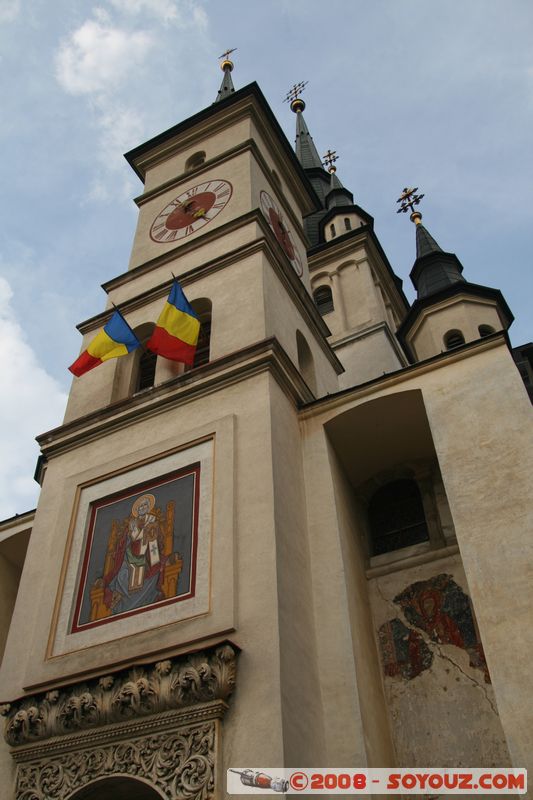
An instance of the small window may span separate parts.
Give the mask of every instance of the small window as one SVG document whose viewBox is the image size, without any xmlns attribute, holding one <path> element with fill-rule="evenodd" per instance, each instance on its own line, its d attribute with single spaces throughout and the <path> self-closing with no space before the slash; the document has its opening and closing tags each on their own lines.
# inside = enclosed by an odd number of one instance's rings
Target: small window
<svg viewBox="0 0 533 800">
<path fill-rule="evenodd" d="M 348 231 L 352 230 L 351 220 L 348 218 L 346 218 L 344 219 L 345 229 Z"/>
<path fill-rule="evenodd" d="M 445 348 L 449 350 L 462 345 L 465 344 L 465 339 L 463 333 L 459 330 L 451 330 L 446 333 L 444 337 Z"/>
<path fill-rule="evenodd" d="M 495 332 L 495 330 L 492 326 L 486 325 L 480 325 L 478 328 L 479 334 L 482 338 L 490 335 Z"/>
<path fill-rule="evenodd" d="M 327 286 L 321 286 L 314 291 L 313 298 L 319 312 L 322 316 L 333 311 L 334 310 L 334 306 L 331 289 Z"/>
<path fill-rule="evenodd" d="M 154 323 L 144 323 L 133 330 L 142 346 L 134 351 L 134 362 L 132 370 L 132 375 L 131 392 L 135 393 L 154 386 L 157 361 L 157 355 L 146 349 L 146 344 L 151 336 L 155 326 Z"/>
<path fill-rule="evenodd" d="M 408 479 L 400 479 L 388 483 L 377 490 L 371 499 L 368 510 L 368 514 L 371 539 L 371 555 L 375 556 L 429 540 L 429 535 L 419 488 L 414 480 Z"/>
<path fill-rule="evenodd" d="M 147 388 L 153 387 L 154 383 L 157 358 L 156 354 L 146 350 L 147 351 L 142 352 L 139 361 L 137 384 L 135 391 L 137 392 Z"/>
<path fill-rule="evenodd" d="M 199 335 L 194 361 L 193 367 L 197 367 L 209 362 L 211 329 L 211 318 L 201 321 L 201 325 Z"/>
<path fill-rule="evenodd" d="M 336 232 L 335 225 L 332 223 L 330 226 L 330 233 L 332 237 L 334 237 L 336 236 Z"/>
<path fill-rule="evenodd" d="M 206 155 L 205 151 L 198 151 L 187 159 L 185 166 L 185 171 L 189 172 L 197 168 L 203 164 L 206 159 Z"/>
</svg>

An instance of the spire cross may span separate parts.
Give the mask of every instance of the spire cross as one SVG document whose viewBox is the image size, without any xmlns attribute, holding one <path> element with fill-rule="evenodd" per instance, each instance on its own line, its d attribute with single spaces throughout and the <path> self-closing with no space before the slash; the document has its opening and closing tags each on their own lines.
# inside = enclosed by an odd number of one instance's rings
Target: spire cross
<svg viewBox="0 0 533 800">
<path fill-rule="evenodd" d="M 335 151 L 328 149 L 328 151 L 323 157 L 323 165 L 327 167 L 329 172 L 332 173 L 336 171 L 336 167 L 334 166 L 334 162 L 338 160 L 338 156 Z"/>
<path fill-rule="evenodd" d="M 231 48 L 233 49 L 228 49 L 222 54 L 218 57 L 220 59 L 226 61 L 229 59 L 229 55 L 237 50 L 237 48 Z"/>
<path fill-rule="evenodd" d="M 299 98 L 299 96 L 303 91 L 308 82 L 309 81 L 303 81 L 296 84 L 296 82 L 293 86 L 289 91 L 283 101 L 292 103 Z"/>
<path fill-rule="evenodd" d="M 398 214 L 402 212 L 407 213 L 407 211 L 411 210 L 410 220 L 416 223 L 421 222 L 422 216 L 420 212 L 414 210 L 414 206 L 419 204 L 424 195 L 424 194 L 417 195 L 418 187 L 410 188 L 405 187 L 400 197 L 396 202 L 401 204 L 400 208 L 396 210 Z"/>
</svg>

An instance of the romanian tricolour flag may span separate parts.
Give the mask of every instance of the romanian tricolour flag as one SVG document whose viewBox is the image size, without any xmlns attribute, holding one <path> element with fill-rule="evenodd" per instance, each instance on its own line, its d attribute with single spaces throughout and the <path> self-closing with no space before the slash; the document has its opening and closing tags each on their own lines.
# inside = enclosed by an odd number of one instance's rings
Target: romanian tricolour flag
<svg viewBox="0 0 533 800">
<path fill-rule="evenodd" d="M 127 354 L 141 345 L 139 341 L 132 330 L 117 309 L 111 318 L 90 343 L 87 348 L 69 368 L 72 373 L 78 377 L 107 360 Z"/>
<path fill-rule="evenodd" d="M 171 291 L 157 322 L 151 337 L 146 345 L 148 349 L 168 359 L 181 362 L 189 365 L 193 364 L 200 328 L 200 322 L 196 314 L 187 300 L 178 281 L 174 280 Z"/>
</svg>

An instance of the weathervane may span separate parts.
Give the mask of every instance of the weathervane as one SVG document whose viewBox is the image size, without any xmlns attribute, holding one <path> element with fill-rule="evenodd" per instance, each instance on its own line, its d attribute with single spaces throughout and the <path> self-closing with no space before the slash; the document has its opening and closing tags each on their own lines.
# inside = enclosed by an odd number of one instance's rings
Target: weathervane
<svg viewBox="0 0 533 800">
<path fill-rule="evenodd" d="M 424 194 L 417 195 L 418 187 L 410 188 L 405 187 L 400 197 L 397 201 L 397 203 L 401 203 L 401 207 L 396 211 L 398 213 L 411 211 L 410 220 L 416 224 L 420 223 L 422 219 L 422 214 L 418 211 L 414 211 L 414 206 L 419 204 L 424 195 Z"/>
<path fill-rule="evenodd" d="M 230 54 L 236 51 L 238 48 L 231 48 L 233 49 L 228 49 L 222 54 L 218 57 L 221 61 L 221 69 L 224 70 L 227 68 L 231 71 L 233 68 L 233 62 L 229 58 Z"/>
<path fill-rule="evenodd" d="M 309 81 L 302 81 L 298 83 L 295 83 L 289 91 L 284 99 L 284 102 L 289 102 L 291 110 L 296 113 L 303 110 L 305 107 L 305 102 L 300 97 L 300 96 L 308 82 Z"/>
<path fill-rule="evenodd" d="M 323 157 L 323 165 L 327 168 L 329 173 L 333 173 L 336 172 L 336 168 L 334 162 L 338 160 L 338 156 L 335 151 L 328 149 L 328 151 Z"/>
</svg>

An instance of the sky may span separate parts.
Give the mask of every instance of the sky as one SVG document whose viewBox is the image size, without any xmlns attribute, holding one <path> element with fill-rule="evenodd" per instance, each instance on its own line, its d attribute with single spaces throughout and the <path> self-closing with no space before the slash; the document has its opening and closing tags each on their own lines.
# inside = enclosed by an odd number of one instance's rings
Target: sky
<svg viewBox="0 0 533 800">
<path fill-rule="evenodd" d="M 307 79 L 305 117 L 319 152 L 338 151 L 338 176 L 375 220 L 375 231 L 411 302 L 415 296 L 408 277 L 414 258 L 414 227 L 405 215 L 396 213 L 396 200 L 406 184 L 420 187 L 424 223 L 443 249 L 457 253 L 468 280 L 501 289 L 516 319 L 510 333 L 514 346 L 532 340 L 531 299 L 533 292 L 533 3 L 529 0 L 291 0 L 100 0 L 0 0 L 0 144 L 2 159 L 0 246 L 0 520 L 35 507 L 39 491 L 33 477 L 38 449 L 33 437 L 61 423 L 72 377 L 66 368 L 79 354 L 81 339 L 76 324 L 104 310 L 106 297 L 100 284 L 127 269 L 137 212 L 133 199 L 143 187 L 124 159 L 123 153 L 213 103 L 222 77 L 217 56 L 235 46 L 233 79 L 236 89 L 256 80 L 292 144 L 296 119 L 283 99 L 293 83 Z"/>
</svg>

